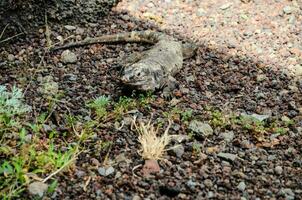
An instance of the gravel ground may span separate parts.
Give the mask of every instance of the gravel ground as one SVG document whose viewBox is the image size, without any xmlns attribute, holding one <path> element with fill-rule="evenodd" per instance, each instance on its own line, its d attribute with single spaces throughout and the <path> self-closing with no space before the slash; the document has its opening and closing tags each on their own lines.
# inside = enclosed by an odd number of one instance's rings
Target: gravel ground
<svg viewBox="0 0 302 200">
<path fill-rule="evenodd" d="M 302 96 L 301 65 L 302 57 L 301 34 L 302 10 L 299 2 L 293 1 L 234 1 L 174 1 L 170 0 L 158 1 L 130 1 L 124 0 L 106 17 L 101 19 L 96 23 L 79 24 L 49 23 L 53 44 L 71 35 L 77 40 L 90 36 L 126 31 L 151 29 L 165 31 L 182 40 L 192 40 L 200 45 L 196 56 L 185 61 L 183 70 L 176 77 L 180 84 L 171 101 L 161 99 L 161 92 L 155 93 L 155 97 L 147 107 L 136 108 L 125 114 L 120 119 L 106 120 L 96 132 L 95 137 L 85 145 L 90 151 L 81 153 L 75 165 L 71 170 L 58 175 L 59 186 L 54 194 L 46 199 L 211 199 L 302 199 Z M 25 37 L 18 38 L 0 49 L 0 83 L 9 86 L 15 85 L 26 90 L 26 101 L 34 108 L 32 113 L 34 117 L 50 108 L 46 95 L 61 93 L 60 104 L 55 108 L 48 124 L 59 132 L 66 131 L 65 114 L 69 112 L 89 120 L 90 113 L 84 103 L 100 95 L 108 95 L 114 100 L 128 93 L 123 91 L 117 80 L 118 71 L 112 70 L 124 56 L 134 51 L 139 52 L 150 47 L 142 44 L 93 45 L 70 50 L 76 55 L 67 65 L 63 61 L 62 51 L 44 54 L 43 48 L 46 44 L 44 26 Z M 132 170 L 144 162 L 137 152 L 139 145 L 134 131 L 130 130 L 129 118 L 137 115 L 146 120 L 150 118 L 152 112 L 154 122 L 167 124 L 166 115 L 174 120 L 170 133 L 178 136 L 181 141 L 175 140 L 171 145 L 178 144 L 177 148 L 168 151 L 164 160 L 160 161 L 161 172 L 144 178 L 139 169 Z M 265 123 L 266 131 L 258 131 L 256 125 L 248 129 L 238 122 L 238 116 L 253 114 Z M 108 176 L 103 176 L 100 170 L 107 154 L 116 163 Z M 110 152 L 98 148 L 99 141 L 113 141 Z M 283 134 L 270 127 L 273 123 L 280 124 L 287 131 Z M 46 92 L 41 88 L 46 81 L 51 88 Z M 193 114 L 181 115 L 191 109 Z M 284 127 L 289 120 L 294 122 Z"/>
</svg>

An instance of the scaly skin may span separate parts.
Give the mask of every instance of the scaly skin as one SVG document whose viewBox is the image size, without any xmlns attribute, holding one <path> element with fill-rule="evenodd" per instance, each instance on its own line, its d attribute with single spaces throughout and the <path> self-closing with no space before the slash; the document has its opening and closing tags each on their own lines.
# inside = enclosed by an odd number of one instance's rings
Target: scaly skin
<svg viewBox="0 0 302 200">
<path fill-rule="evenodd" d="M 138 90 L 145 91 L 154 91 L 163 88 L 169 80 L 169 77 L 174 75 L 179 72 L 183 65 L 183 59 L 193 56 L 197 47 L 192 44 L 183 44 L 170 36 L 164 34 L 159 32 L 149 31 L 134 31 L 129 33 L 123 33 L 111 35 L 107 35 L 94 38 L 88 38 L 82 41 L 68 44 L 67 45 L 51 49 L 52 50 L 64 49 L 98 43 L 134 42 L 141 42 L 155 44 L 152 48 L 142 53 L 136 61 L 124 67 L 121 78 L 121 81 L 126 85 Z"/>
</svg>

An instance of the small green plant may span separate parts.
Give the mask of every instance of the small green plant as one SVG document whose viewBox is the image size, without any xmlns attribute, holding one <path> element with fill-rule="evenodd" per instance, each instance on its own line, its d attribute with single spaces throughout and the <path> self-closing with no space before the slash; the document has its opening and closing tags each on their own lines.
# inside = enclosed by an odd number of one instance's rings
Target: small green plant
<svg viewBox="0 0 302 200">
<path fill-rule="evenodd" d="M 191 109 L 187 109 L 189 110 L 185 110 L 184 112 L 181 112 L 181 120 L 185 122 L 186 122 L 192 119 L 193 114 L 193 110 Z"/>
<path fill-rule="evenodd" d="M 154 99 L 154 95 L 153 97 L 152 93 L 147 93 L 146 95 L 142 94 L 140 94 L 138 99 L 138 103 L 140 107 L 149 109 L 150 111 L 151 106 L 150 108 L 150 104 Z"/>
<path fill-rule="evenodd" d="M 238 121 L 237 123 L 243 127 L 245 129 L 252 132 L 257 133 L 266 133 L 265 122 L 255 119 L 257 118 L 246 116 L 240 116 Z"/>
<path fill-rule="evenodd" d="M 212 119 L 210 121 L 211 125 L 215 127 L 225 128 L 228 125 L 229 121 L 227 117 L 222 114 L 223 113 L 217 110 L 213 110 L 215 111 L 212 111 L 211 115 Z"/>
<path fill-rule="evenodd" d="M 118 102 L 114 104 L 114 111 L 113 111 L 116 118 L 119 119 L 123 116 L 122 115 L 131 109 L 134 109 L 137 105 L 137 101 L 134 99 L 127 97 L 120 97 Z"/>
<path fill-rule="evenodd" d="M 18 196 L 23 191 L 30 180 L 28 174 L 36 174 L 36 176 L 49 174 L 50 173 L 61 168 L 67 164 L 74 159 L 78 151 L 78 146 L 70 147 L 65 152 L 57 150 L 56 149 L 51 139 L 46 145 L 48 145 L 48 149 L 41 149 L 35 140 L 32 144 L 23 144 L 20 148 L 18 154 L 6 159 L 0 166 L 0 197 L 10 199 Z M 34 139 L 38 141 L 38 138 Z"/>
<path fill-rule="evenodd" d="M 107 115 L 107 107 L 110 102 L 109 98 L 105 96 L 101 96 L 97 98 L 91 102 L 87 104 L 89 108 L 94 109 L 97 117 L 97 119 L 102 119 L 106 117 Z"/>
<path fill-rule="evenodd" d="M 2 85 L 0 85 L 0 114 L 3 115 L 4 115 L 9 118 L 12 117 L 26 113 L 26 112 L 30 111 L 30 107 L 22 102 L 23 95 L 22 91 L 14 86 L 11 92 L 7 91 L 6 87 Z"/>
<path fill-rule="evenodd" d="M 199 155 L 201 152 L 201 144 L 197 142 L 194 142 L 192 145 L 193 155 Z"/>
<path fill-rule="evenodd" d="M 287 133 L 288 131 L 286 128 L 282 127 L 278 127 L 274 129 L 273 128 L 273 132 L 277 134 L 283 135 Z"/>
<path fill-rule="evenodd" d="M 19 117 L 23 114 L 30 111 L 31 108 L 27 105 L 25 105 L 22 101 L 23 95 L 20 89 L 19 89 L 14 86 L 11 91 L 11 92 L 7 91 L 6 87 L 2 85 L 0 85 L 0 143 L 3 136 L 7 133 L 16 132 L 16 128 L 20 127 L 18 116 Z"/>
</svg>

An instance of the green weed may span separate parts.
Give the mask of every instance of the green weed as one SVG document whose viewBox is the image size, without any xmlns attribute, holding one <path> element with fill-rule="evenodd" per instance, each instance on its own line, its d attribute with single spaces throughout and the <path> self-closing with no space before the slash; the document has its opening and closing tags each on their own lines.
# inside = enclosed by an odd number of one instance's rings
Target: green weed
<svg viewBox="0 0 302 200">
<path fill-rule="evenodd" d="M 107 115 L 107 107 L 110 102 L 109 98 L 105 96 L 101 96 L 97 98 L 91 102 L 87 104 L 87 106 L 95 111 L 97 119 L 99 120 L 105 118 Z"/>
</svg>

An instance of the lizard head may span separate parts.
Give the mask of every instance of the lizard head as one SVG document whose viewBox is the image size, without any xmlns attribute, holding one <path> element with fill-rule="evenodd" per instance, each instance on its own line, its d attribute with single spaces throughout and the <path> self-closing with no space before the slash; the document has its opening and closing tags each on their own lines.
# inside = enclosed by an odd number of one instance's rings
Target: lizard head
<svg viewBox="0 0 302 200">
<path fill-rule="evenodd" d="M 158 84 L 154 75 L 145 65 L 142 65 L 138 63 L 135 64 L 124 68 L 124 69 L 122 73 L 121 80 L 124 84 L 134 88 L 138 90 L 145 91 L 154 91 L 157 87 L 158 89 Z"/>
</svg>

